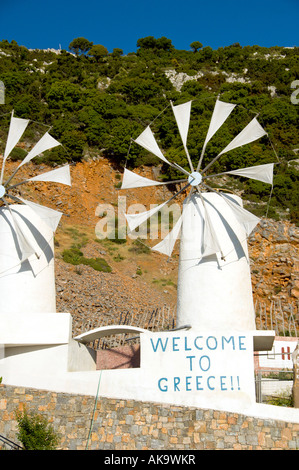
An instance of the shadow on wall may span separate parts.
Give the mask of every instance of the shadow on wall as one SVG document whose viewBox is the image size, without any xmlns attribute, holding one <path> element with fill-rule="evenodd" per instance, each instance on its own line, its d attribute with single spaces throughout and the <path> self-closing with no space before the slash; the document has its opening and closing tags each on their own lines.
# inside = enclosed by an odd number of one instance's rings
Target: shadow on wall
<svg viewBox="0 0 299 470">
<path fill-rule="evenodd" d="M 118 347 L 111 349 L 101 349 L 97 351 L 96 368 L 98 370 L 116 369 L 139 368 L 140 366 L 140 344 L 135 344 Z"/>
</svg>

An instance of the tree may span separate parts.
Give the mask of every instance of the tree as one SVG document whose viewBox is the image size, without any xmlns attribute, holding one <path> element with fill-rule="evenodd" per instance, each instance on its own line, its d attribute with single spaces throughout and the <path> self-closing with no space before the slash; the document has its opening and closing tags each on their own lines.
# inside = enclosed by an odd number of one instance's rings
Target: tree
<svg viewBox="0 0 299 470">
<path fill-rule="evenodd" d="M 98 44 L 99 45 L 93 45 L 89 51 L 88 54 L 89 56 L 94 57 L 97 62 L 98 62 L 104 57 L 108 55 L 108 51 L 106 47 L 102 45 Z"/>
<path fill-rule="evenodd" d="M 203 47 L 203 44 L 198 41 L 195 41 L 191 43 L 190 46 L 193 50 L 195 52 L 196 52 Z"/>
<path fill-rule="evenodd" d="M 121 57 L 123 54 L 123 50 L 120 48 L 114 48 L 112 54 L 113 57 Z"/>
<path fill-rule="evenodd" d="M 55 450 L 59 442 L 59 436 L 54 431 L 53 427 L 48 423 L 46 418 L 40 415 L 32 413 L 28 413 L 25 407 L 22 413 L 21 411 L 16 411 L 16 417 L 18 424 L 19 433 L 17 435 L 18 438 L 23 445 L 25 450 Z"/>
<path fill-rule="evenodd" d="M 83 55 L 84 54 L 90 50 L 93 45 L 93 42 L 91 42 L 83 37 L 77 37 L 79 38 L 75 38 L 69 45 L 69 49 L 77 55 L 79 55 L 80 51 Z"/>
</svg>

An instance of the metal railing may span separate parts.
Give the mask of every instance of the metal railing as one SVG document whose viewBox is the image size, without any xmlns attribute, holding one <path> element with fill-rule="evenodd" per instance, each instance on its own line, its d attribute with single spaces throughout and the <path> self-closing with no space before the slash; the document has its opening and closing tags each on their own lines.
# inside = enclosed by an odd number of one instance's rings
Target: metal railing
<svg viewBox="0 0 299 470">
<path fill-rule="evenodd" d="M 10 450 L 23 450 L 23 447 L 14 442 L 7 438 L 1 435 L 0 436 L 0 447 L 3 451 L 3 449 Z"/>
<path fill-rule="evenodd" d="M 263 369 L 256 372 L 255 377 L 255 381 L 256 399 L 257 403 L 262 403 L 268 402 L 269 398 L 291 395 L 293 386 L 293 370 L 279 369 L 275 370 L 271 369 L 267 370 Z"/>
</svg>

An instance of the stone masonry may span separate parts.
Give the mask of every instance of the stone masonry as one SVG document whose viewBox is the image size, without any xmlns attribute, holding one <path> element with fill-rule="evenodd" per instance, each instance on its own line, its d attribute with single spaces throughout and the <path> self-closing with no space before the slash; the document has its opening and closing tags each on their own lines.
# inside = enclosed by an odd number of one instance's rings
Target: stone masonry
<svg viewBox="0 0 299 470">
<path fill-rule="evenodd" d="M 45 415 L 56 431 L 60 435 L 61 439 L 59 448 L 63 450 L 152 450 L 224 450 L 294 450 L 299 449 L 299 424 L 291 423 L 269 419 L 254 418 L 239 414 L 219 411 L 128 400 L 123 400 L 86 396 L 79 396 L 0 384 L 0 434 L 18 443 L 16 436 L 18 430 L 14 412 L 26 406 L 28 411 Z"/>
</svg>

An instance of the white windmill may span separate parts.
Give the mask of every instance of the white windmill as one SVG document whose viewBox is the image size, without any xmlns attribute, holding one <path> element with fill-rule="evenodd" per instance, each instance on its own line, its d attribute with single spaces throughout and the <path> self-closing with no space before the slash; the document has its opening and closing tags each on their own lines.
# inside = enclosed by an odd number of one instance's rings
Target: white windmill
<svg viewBox="0 0 299 470">
<path fill-rule="evenodd" d="M 208 143 L 237 105 L 224 102 L 217 98 L 207 134 L 197 165 L 194 169 L 187 147 L 187 140 L 191 110 L 191 101 L 177 106 L 171 105 L 191 171 L 187 171 L 174 162 L 170 162 L 163 154 L 149 125 L 134 141 L 172 167 L 182 172 L 185 176 L 186 185 L 168 200 L 148 211 L 136 214 L 125 214 L 131 232 L 189 187 L 190 191 L 184 202 L 181 216 L 166 237 L 151 249 L 171 257 L 176 240 L 181 237 L 178 278 L 177 303 L 177 326 L 189 325 L 203 329 L 222 329 L 255 330 L 255 320 L 247 245 L 247 238 L 260 219 L 242 207 L 242 202 L 239 197 L 220 191 L 216 191 L 209 187 L 208 182 L 209 178 L 220 175 L 210 175 L 206 172 L 222 155 L 236 148 L 257 140 L 267 134 L 255 117 L 211 162 L 204 166 L 203 161 Z M 273 185 L 273 163 L 224 172 L 225 175 L 235 175 L 255 179 Z M 162 183 L 145 178 L 125 169 L 121 189 L 139 188 L 163 184 L 167 184 L 175 182 Z"/>
<path fill-rule="evenodd" d="M 25 199 L 19 195 L 15 196 L 15 188 L 29 182 L 50 182 L 71 185 L 69 164 L 53 170 L 13 184 L 13 179 L 17 172 L 35 157 L 48 150 L 61 144 L 47 132 L 43 136 L 33 147 L 11 175 L 5 180 L 5 165 L 14 147 L 16 147 L 31 120 L 16 118 L 12 113 L 7 140 L 2 162 L 0 182 L 0 314 L 35 312 L 56 312 L 54 266 L 54 251 L 53 236 L 62 215 L 59 211 L 37 204 Z"/>
</svg>

